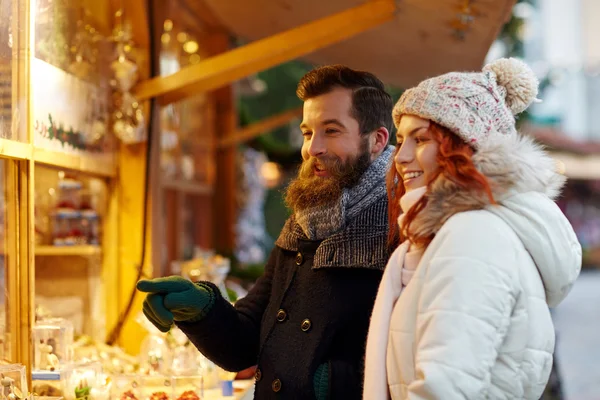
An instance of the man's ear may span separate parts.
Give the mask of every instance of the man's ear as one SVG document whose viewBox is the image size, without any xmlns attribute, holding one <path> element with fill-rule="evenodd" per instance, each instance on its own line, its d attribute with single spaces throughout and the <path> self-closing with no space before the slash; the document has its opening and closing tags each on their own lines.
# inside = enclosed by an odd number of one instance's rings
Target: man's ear
<svg viewBox="0 0 600 400">
<path fill-rule="evenodd" d="M 370 142 L 371 154 L 376 157 L 384 150 L 387 145 L 389 141 L 389 131 L 385 127 L 381 127 L 371 133 Z"/>
</svg>

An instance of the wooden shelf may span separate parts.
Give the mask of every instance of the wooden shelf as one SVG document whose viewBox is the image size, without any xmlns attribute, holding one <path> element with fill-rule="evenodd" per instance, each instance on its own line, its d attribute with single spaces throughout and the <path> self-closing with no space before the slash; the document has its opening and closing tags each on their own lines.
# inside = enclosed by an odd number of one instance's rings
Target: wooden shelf
<svg viewBox="0 0 600 400">
<path fill-rule="evenodd" d="M 114 156 L 110 154 L 86 155 L 78 155 L 45 149 L 40 147 L 34 146 L 33 155 L 35 162 L 52 166 L 60 167 L 106 177 L 114 177 L 116 174 L 116 166 Z"/>
<path fill-rule="evenodd" d="M 93 256 L 100 255 L 102 251 L 100 246 L 92 245 L 70 246 L 62 246 L 40 245 L 35 245 L 35 255 L 38 256 Z"/>
<path fill-rule="evenodd" d="M 211 185 L 192 181 L 175 179 L 175 180 L 162 177 L 161 184 L 163 189 L 167 189 L 181 192 L 185 193 L 198 194 L 213 194 L 213 188 Z"/>
<path fill-rule="evenodd" d="M 23 159 L 27 160 L 32 157 L 32 146 L 29 144 L 7 139 L 0 138 L 0 153 L 2 156 L 19 159 Z"/>
</svg>

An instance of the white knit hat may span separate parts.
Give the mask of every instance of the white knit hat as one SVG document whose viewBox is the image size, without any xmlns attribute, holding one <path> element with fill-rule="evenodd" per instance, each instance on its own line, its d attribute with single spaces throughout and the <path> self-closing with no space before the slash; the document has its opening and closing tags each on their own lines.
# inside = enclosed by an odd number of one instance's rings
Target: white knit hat
<svg viewBox="0 0 600 400">
<path fill-rule="evenodd" d="M 481 73 L 449 73 L 423 81 L 416 87 L 405 91 L 393 109 L 393 118 L 397 128 L 402 115 L 409 114 L 433 121 L 449 129 L 477 150 L 491 139 L 516 134 L 515 121 L 514 116 L 522 112 L 536 99 L 539 83 L 533 71 L 523 62 L 513 58 L 497 60 L 485 66 Z"/>
</svg>

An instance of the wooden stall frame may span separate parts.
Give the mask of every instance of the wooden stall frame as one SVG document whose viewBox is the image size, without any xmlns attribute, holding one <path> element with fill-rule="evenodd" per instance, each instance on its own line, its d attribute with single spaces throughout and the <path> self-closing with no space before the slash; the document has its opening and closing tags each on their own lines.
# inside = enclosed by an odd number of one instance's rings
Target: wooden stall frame
<svg viewBox="0 0 600 400">
<path fill-rule="evenodd" d="M 250 140 L 272 130 L 288 123 L 294 119 L 302 116 L 303 108 L 299 107 L 275 115 L 264 119 L 237 130 L 219 140 L 218 145 L 219 148 L 225 148 L 234 146 Z"/>
<path fill-rule="evenodd" d="M 117 180 L 119 172 L 115 163 L 101 164 L 89 157 L 53 151 L 36 146 L 33 139 L 33 98 L 36 89 L 32 87 L 30 70 L 34 45 L 34 17 L 29 0 L 14 0 L 12 4 L 13 23 L 12 86 L 13 121 L 12 126 L 13 138 L 0 138 L 0 159 L 6 160 L 5 178 L 7 196 L 6 221 L 11 230 L 6 236 L 6 255 L 8 299 L 7 310 L 8 338 L 12 344 L 10 357 L 11 361 L 23 364 L 27 369 L 27 378 L 30 385 L 33 362 L 32 330 L 35 314 L 35 255 L 48 256 L 71 256 L 94 257 L 102 255 L 101 279 L 107 287 L 117 290 L 122 279 L 119 258 L 129 259 L 138 256 L 137 249 L 119 243 L 121 208 L 122 202 L 131 200 L 122 198 L 133 194 L 139 199 L 141 195 L 137 187 L 127 185 Z M 44 165 L 72 170 L 106 180 L 109 190 L 107 213 L 104 217 L 102 247 L 89 246 L 63 249 L 35 246 L 34 221 L 35 165 Z M 100 307 L 105 311 L 108 328 L 116 320 L 122 301 L 120 296 L 104 296 L 103 303 Z M 125 169 L 134 164 L 144 165 L 146 157 L 123 157 L 119 159 Z M 146 3 L 142 0 L 137 0 L 134 4 L 128 3 L 129 7 L 144 11 Z M 147 43 L 147 34 L 138 34 L 138 43 Z M 130 204 L 126 210 L 141 209 L 142 202 L 137 206 Z M 132 257 L 123 257 L 123 252 L 132 253 Z M 123 236 L 135 240 L 136 236 L 131 234 Z M 138 23 L 136 32 L 143 28 Z M 125 153 L 131 156 L 131 149 Z"/>
<path fill-rule="evenodd" d="M 31 341 L 31 331 L 34 316 L 33 297 L 34 292 L 32 243 L 33 239 L 33 211 L 32 194 L 33 184 L 32 151 L 28 128 L 28 122 L 30 101 L 29 70 L 29 54 L 27 50 L 29 42 L 29 2 L 22 0 L 12 2 L 12 28 L 13 32 L 12 63 L 12 110 L 11 131 L 13 139 L 0 139 L 0 157 L 6 162 L 4 175 L 6 204 L 5 210 L 7 231 L 5 231 L 5 258 L 8 278 L 6 283 L 8 288 L 7 316 L 9 340 L 11 344 L 11 361 L 23 364 L 30 372 L 33 356 Z"/>
<path fill-rule="evenodd" d="M 196 93 L 217 89 L 244 77 L 282 63 L 299 57 L 348 38 L 391 20 L 395 16 L 396 5 L 394 0 L 373 0 L 360 5 L 251 43 L 209 58 L 195 65 L 190 65 L 171 75 L 153 78 L 139 83 L 132 91 L 140 101 L 157 97 L 162 106 L 182 99 Z"/>
</svg>

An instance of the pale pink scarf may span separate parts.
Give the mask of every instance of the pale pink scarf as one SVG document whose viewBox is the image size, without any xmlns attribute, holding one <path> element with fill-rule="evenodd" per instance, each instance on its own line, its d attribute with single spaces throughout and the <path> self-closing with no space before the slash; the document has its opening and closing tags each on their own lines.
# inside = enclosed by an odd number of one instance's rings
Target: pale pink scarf
<svg viewBox="0 0 600 400">
<path fill-rule="evenodd" d="M 411 243 L 408 248 L 408 251 L 405 256 L 401 274 L 402 280 L 402 287 L 407 286 L 410 281 L 419 262 L 423 254 L 424 248 L 415 247 Z M 401 228 L 403 219 L 406 213 L 420 200 L 427 190 L 426 186 L 407 192 L 400 200 L 400 205 L 403 212 L 398 219 L 398 224 Z"/>
<path fill-rule="evenodd" d="M 409 241 L 405 241 L 395 250 L 387 264 L 378 292 L 373 311 L 366 345 L 365 374 L 363 400 L 384 400 L 390 398 L 387 380 L 387 372 L 386 359 L 391 316 L 395 305 L 403 289 L 411 279 L 423 253 L 422 249 L 412 249 Z M 405 214 L 425 193 L 427 188 L 423 187 L 406 193 L 400 200 L 400 205 Z M 401 225 L 404 213 L 398 219 L 398 223 Z"/>
</svg>

